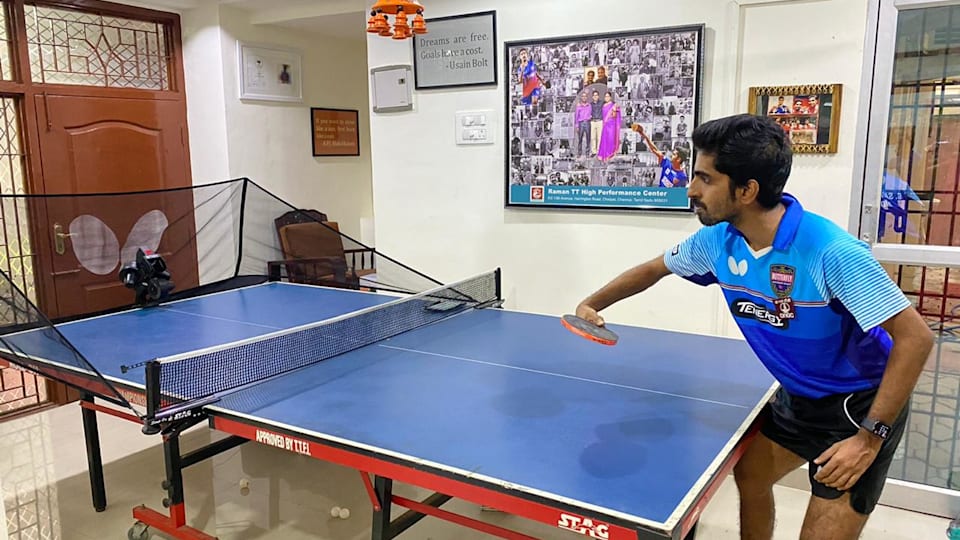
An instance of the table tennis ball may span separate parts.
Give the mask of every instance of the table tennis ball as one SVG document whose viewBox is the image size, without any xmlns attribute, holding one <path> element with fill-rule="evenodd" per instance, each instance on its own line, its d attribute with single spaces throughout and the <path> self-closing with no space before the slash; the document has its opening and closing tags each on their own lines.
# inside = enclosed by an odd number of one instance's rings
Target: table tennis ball
<svg viewBox="0 0 960 540">
<path fill-rule="evenodd" d="M 239 482 L 240 491 L 241 495 L 245 496 L 249 494 L 250 490 L 250 483 L 249 479 L 243 478 Z"/>
<path fill-rule="evenodd" d="M 349 517 L 350 513 L 349 509 L 345 508 L 342 508 L 338 506 L 334 506 L 331 510 L 331 517 L 338 517 L 341 519 L 346 519 Z"/>
</svg>

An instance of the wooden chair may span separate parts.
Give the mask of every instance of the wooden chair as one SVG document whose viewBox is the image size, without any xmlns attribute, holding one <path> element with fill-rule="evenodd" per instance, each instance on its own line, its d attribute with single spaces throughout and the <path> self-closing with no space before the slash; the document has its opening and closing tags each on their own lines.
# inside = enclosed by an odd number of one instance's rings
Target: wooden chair
<svg viewBox="0 0 960 540">
<path fill-rule="evenodd" d="M 327 221 L 319 222 L 315 220 L 318 215 L 326 216 L 313 210 L 288 216 L 289 212 L 277 219 L 277 227 L 284 259 L 280 261 L 272 261 L 268 263 L 270 278 L 276 280 L 281 278 L 282 271 L 286 270 L 286 278 L 292 282 L 341 287 L 360 288 L 360 277 L 374 273 L 374 250 L 369 248 L 345 249 L 337 222 Z M 304 218 L 303 213 L 311 217 Z"/>
<path fill-rule="evenodd" d="M 279 237 L 281 234 L 281 229 L 288 225 L 299 223 L 320 222 L 324 222 L 328 219 L 326 214 L 314 209 L 298 209 L 286 212 L 275 219 L 275 227 Z"/>
</svg>

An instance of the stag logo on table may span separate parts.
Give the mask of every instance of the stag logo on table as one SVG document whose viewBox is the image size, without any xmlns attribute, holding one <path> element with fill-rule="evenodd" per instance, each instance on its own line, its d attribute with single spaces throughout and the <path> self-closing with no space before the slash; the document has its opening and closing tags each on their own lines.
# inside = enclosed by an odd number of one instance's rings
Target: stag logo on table
<svg viewBox="0 0 960 540">
<path fill-rule="evenodd" d="M 609 540 L 609 525 L 601 522 L 595 521 L 591 519 L 564 513 L 561 513 L 558 522 L 558 527 L 581 534 L 590 538 L 605 540 Z"/>
</svg>

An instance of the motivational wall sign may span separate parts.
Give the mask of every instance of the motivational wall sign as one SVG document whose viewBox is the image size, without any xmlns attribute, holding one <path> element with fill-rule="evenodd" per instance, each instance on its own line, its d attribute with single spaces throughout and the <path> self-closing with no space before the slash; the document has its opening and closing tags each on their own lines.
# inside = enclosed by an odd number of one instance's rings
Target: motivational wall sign
<svg viewBox="0 0 960 540">
<path fill-rule="evenodd" d="M 496 48 L 497 44 L 495 11 L 489 11 L 427 20 L 428 33 L 415 35 L 413 40 L 415 85 L 417 89 L 497 84 Z"/>
<path fill-rule="evenodd" d="M 360 155 L 359 142 L 358 110 L 329 109 L 325 108 L 311 108 L 311 121 L 313 156 L 356 156 Z"/>
</svg>

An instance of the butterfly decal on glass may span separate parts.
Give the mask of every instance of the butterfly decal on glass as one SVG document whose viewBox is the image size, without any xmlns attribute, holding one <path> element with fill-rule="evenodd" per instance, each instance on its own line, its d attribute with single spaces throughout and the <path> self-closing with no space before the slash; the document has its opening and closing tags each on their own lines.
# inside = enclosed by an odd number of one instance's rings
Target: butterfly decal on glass
<svg viewBox="0 0 960 540">
<path fill-rule="evenodd" d="M 121 250 L 117 235 L 104 222 L 95 216 L 88 214 L 79 215 L 68 225 L 73 251 L 81 266 L 93 274 L 107 275 L 117 270 L 118 266 L 134 260 L 138 249 L 156 251 L 168 224 L 166 216 L 159 210 L 151 210 L 140 217 L 131 229 Z"/>
</svg>

